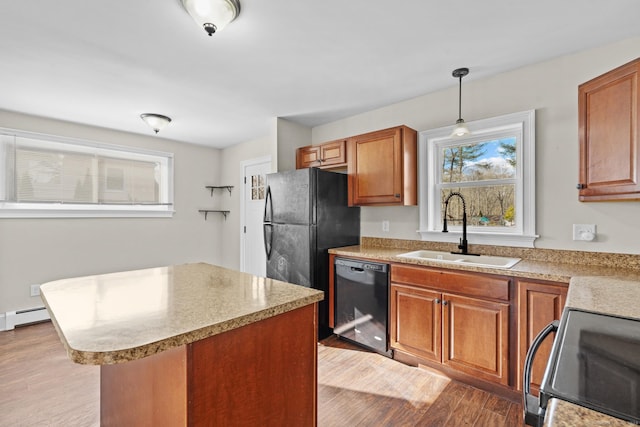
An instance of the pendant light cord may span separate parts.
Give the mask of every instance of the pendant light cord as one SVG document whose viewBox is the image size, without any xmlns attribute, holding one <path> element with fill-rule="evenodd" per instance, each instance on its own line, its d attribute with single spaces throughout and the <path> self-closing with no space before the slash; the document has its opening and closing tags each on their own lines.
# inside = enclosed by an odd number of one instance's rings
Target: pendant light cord
<svg viewBox="0 0 640 427">
<path fill-rule="evenodd" d="M 458 120 L 461 120 L 461 87 L 462 75 L 460 75 L 459 78 L 459 116 Z"/>
</svg>

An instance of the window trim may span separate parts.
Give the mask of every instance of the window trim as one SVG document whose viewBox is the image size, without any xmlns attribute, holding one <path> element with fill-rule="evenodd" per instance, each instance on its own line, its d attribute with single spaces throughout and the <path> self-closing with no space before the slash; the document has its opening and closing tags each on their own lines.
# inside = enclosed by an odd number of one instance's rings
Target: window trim
<svg viewBox="0 0 640 427">
<path fill-rule="evenodd" d="M 165 203 L 100 204 L 49 202 L 20 202 L 4 201 L 7 179 L 7 151 L 0 146 L 0 218 L 88 218 L 92 217 L 109 218 L 132 217 L 157 218 L 162 217 L 172 217 L 174 213 L 174 157 L 173 153 L 85 140 L 6 128 L 0 128 L 0 136 L 18 138 L 24 138 L 57 144 L 65 144 L 75 146 L 78 152 L 98 152 L 116 154 L 116 158 L 129 159 L 142 159 L 157 158 L 163 165 L 164 176 L 160 179 L 166 183 L 163 193 L 166 199 Z"/>
<path fill-rule="evenodd" d="M 466 123 L 472 134 L 461 138 L 456 137 L 456 142 L 471 142 L 481 139 L 483 135 L 496 134 L 517 129 L 521 136 L 516 143 L 521 145 L 517 151 L 517 163 L 518 161 L 516 192 L 516 213 L 521 212 L 521 219 L 513 231 L 494 229 L 488 232 L 478 227 L 469 227 L 467 231 L 470 243 L 477 244 L 524 247 L 534 247 L 535 238 L 539 237 L 535 232 L 535 110 L 529 110 Z M 418 145 L 419 165 L 419 212 L 420 226 L 418 232 L 423 240 L 442 242 L 457 242 L 461 236 L 461 227 L 449 227 L 449 233 L 442 233 L 440 227 L 440 203 L 436 193 L 436 180 L 439 169 L 437 161 L 436 143 L 452 139 L 450 136 L 454 126 L 449 126 L 420 132 Z"/>
</svg>

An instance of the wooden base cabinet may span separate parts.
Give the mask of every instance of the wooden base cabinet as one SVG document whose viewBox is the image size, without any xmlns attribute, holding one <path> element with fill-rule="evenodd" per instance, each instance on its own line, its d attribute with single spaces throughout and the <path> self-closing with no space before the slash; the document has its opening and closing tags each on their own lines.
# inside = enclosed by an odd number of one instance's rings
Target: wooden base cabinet
<svg viewBox="0 0 640 427">
<path fill-rule="evenodd" d="M 404 351 L 424 359 L 441 362 L 442 338 L 441 339 L 442 319 L 441 293 L 421 288 L 392 283 L 390 287 L 391 300 L 390 313 L 391 324 L 390 337 L 390 344 L 392 348 Z"/>
<path fill-rule="evenodd" d="M 533 340 L 541 330 L 554 320 L 560 319 L 566 300 L 568 288 L 567 284 L 526 280 L 520 279 L 517 284 L 518 294 L 518 307 L 519 327 L 517 388 L 522 391 L 523 370 L 526 354 Z M 548 360 L 552 344 L 552 338 L 548 337 L 538 350 L 533 364 L 531 389 L 535 394 L 539 389 Z"/>
<path fill-rule="evenodd" d="M 448 294 L 443 294 L 443 335 L 444 341 L 442 363 L 459 371 L 504 385 L 509 385 L 509 304 L 489 301 Z"/>
<path fill-rule="evenodd" d="M 390 309 L 390 347 L 421 359 L 436 362 L 477 378 L 509 386 L 509 313 L 508 292 L 506 292 L 507 302 L 493 301 L 450 292 L 456 290 L 483 293 L 483 287 L 508 287 L 509 279 L 462 273 L 455 273 L 411 267 L 392 266 Z M 476 288 L 468 287 L 474 277 L 478 277 Z"/>
</svg>

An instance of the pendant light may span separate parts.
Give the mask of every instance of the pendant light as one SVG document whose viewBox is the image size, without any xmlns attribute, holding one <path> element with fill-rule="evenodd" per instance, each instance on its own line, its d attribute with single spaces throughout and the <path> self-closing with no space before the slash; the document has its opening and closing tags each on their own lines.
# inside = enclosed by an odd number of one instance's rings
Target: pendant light
<svg viewBox="0 0 640 427">
<path fill-rule="evenodd" d="M 140 114 L 141 119 L 146 123 L 154 130 L 156 134 L 165 127 L 171 122 L 171 118 L 163 115 L 150 113 Z"/>
<path fill-rule="evenodd" d="M 452 73 L 453 77 L 459 79 L 459 116 L 454 129 L 450 137 L 459 137 L 470 134 L 470 130 L 469 130 L 461 116 L 461 90 L 462 78 L 469 73 L 469 68 L 457 68 Z"/>
<path fill-rule="evenodd" d="M 204 29 L 210 37 L 215 33 L 222 30 L 226 25 L 234 20 L 240 14 L 240 4 L 238 0 L 181 0 L 183 5 L 186 10 L 200 27 Z"/>
</svg>

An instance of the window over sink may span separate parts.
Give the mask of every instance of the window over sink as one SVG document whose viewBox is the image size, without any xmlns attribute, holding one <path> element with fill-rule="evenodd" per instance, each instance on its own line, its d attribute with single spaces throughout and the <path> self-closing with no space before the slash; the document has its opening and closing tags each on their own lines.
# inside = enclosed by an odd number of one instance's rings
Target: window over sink
<svg viewBox="0 0 640 427">
<path fill-rule="evenodd" d="M 451 136 L 452 126 L 420 132 L 419 137 L 420 227 L 419 232 L 424 240 L 448 242 L 455 242 L 459 239 L 462 226 L 462 201 L 458 198 L 451 199 L 447 216 L 449 233 L 442 233 L 445 198 L 452 192 L 460 192 L 466 201 L 468 239 L 470 243 L 511 246 L 532 247 L 536 237 L 535 232 L 535 111 L 531 110 L 467 123 L 471 133 L 464 137 Z"/>
<path fill-rule="evenodd" d="M 173 154 L 120 146 L 6 129 L 0 129 L 0 217 L 170 217 L 173 213 Z"/>
</svg>

